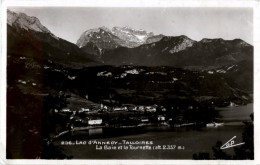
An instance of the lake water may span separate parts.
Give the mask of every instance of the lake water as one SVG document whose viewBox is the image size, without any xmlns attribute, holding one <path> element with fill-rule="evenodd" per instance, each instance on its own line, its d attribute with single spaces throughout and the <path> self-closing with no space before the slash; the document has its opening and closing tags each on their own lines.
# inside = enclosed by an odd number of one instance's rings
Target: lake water
<svg viewBox="0 0 260 165">
<path fill-rule="evenodd" d="M 60 147 L 63 149 L 63 153 L 69 156 L 73 156 L 73 159 L 192 159 L 193 153 L 205 152 L 210 153 L 210 156 L 213 157 L 212 147 L 215 146 L 218 140 L 223 142 L 223 144 L 236 135 L 235 143 L 242 143 L 242 133 L 245 127 L 242 121 L 250 119 L 249 115 L 253 112 L 253 104 L 249 104 L 245 106 L 224 108 L 216 108 L 219 112 L 220 116 L 219 120 L 224 121 L 225 125 L 217 128 L 187 128 L 189 127 L 183 128 L 159 127 L 132 128 L 126 129 L 96 129 L 89 131 L 74 132 L 71 136 L 63 137 L 62 139 L 55 141 L 55 145 Z M 95 145 L 90 145 L 87 143 L 91 140 L 96 140 L 102 142 L 115 141 L 120 143 L 125 140 L 130 141 L 152 141 L 154 146 L 173 145 L 180 146 L 180 149 L 174 148 L 176 149 L 162 150 L 110 150 L 97 150 Z M 85 142 L 88 144 L 72 145 L 60 145 L 65 140 L 75 142 L 76 140 L 80 142 Z M 228 154 L 233 154 L 233 147 L 225 150 Z"/>
</svg>

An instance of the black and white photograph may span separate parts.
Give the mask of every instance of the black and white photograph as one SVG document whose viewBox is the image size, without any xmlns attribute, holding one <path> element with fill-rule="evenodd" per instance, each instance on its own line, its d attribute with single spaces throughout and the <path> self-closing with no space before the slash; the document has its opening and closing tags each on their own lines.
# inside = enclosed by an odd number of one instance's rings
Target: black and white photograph
<svg viewBox="0 0 260 165">
<path fill-rule="evenodd" d="M 6 23 L 6 48 L 6 159 L 53 160 L 198 160 L 255 160 L 254 101 L 254 9 L 249 7 L 94 7 L 84 6 L 80 7 L 46 6 L 14 6 L 6 6 Z"/>
</svg>

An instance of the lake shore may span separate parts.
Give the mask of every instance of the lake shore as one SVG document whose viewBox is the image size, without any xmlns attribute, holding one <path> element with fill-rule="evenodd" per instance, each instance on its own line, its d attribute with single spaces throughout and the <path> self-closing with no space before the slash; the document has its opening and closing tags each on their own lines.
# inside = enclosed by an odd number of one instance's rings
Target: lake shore
<svg viewBox="0 0 260 165">
<path fill-rule="evenodd" d="M 185 127 L 175 128 L 166 126 L 156 127 L 151 126 L 149 127 L 144 127 L 140 129 L 133 128 L 125 129 L 109 129 L 103 128 L 93 129 L 90 136 L 85 136 L 90 133 L 88 131 L 84 131 L 73 134 L 63 139 L 60 139 L 54 142 L 54 145 L 62 148 L 64 155 L 73 156 L 73 159 L 192 159 L 192 155 L 195 153 L 204 152 L 209 152 L 212 158 L 213 155 L 212 148 L 218 140 L 225 142 L 234 136 L 237 136 L 236 141 L 242 142 L 242 133 L 246 127 L 241 123 L 245 120 L 250 119 L 249 115 L 253 112 L 253 104 L 245 106 L 237 107 L 232 109 L 224 108 L 217 109 L 221 115 L 221 119 L 225 121 L 225 126 L 213 128 L 201 127 Z M 185 146 L 185 150 L 167 150 L 151 151 L 133 150 L 123 151 L 115 150 L 111 151 L 107 150 L 96 150 L 95 146 L 81 145 L 76 146 L 74 145 L 61 145 L 61 141 L 65 139 L 68 140 L 85 140 L 87 143 L 91 140 L 109 141 L 136 140 L 142 140 L 153 141 L 154 144 L 161 145 L 176 145 Z M 232 125 L 233 121 L 231 113 L 239 124 Z M 225 151 L 230 154 L 235 154 L 232 148 Z"/>
</svg>

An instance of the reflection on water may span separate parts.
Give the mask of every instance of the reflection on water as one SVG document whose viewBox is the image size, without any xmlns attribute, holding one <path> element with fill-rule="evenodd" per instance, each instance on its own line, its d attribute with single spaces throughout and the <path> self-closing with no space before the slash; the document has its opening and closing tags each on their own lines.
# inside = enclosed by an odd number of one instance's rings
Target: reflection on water
<svg viewBox="0 0 260 165">
<path fill-rule="evenodd" d="M 98 128 L 94 129 L 89 129 L 89 136 L 92 136 L 99 135 L 103 134 L 103 129 L 101 128 Z"/>
<path fill-rule="evenodd" d="M 225 125 L 243 125 L 243 123 L 242 122 L 246 120 L 250 120 L 250 114 L 253 113 L 253 104 L 247 104 L 249 105 L 234 107 L 216 108 L 216 110 L 218 110 L 220 117 L 221 120 L 225 122 Z"/>
</svg>

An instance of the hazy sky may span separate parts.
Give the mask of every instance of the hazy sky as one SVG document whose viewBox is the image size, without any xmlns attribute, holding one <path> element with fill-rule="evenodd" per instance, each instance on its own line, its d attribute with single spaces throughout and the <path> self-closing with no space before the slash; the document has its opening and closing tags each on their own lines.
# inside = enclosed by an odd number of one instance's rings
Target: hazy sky
<svg viewBox="0 0 260 165">
<path fill-rule="evenodd" d="M 55 7 L 26 8 L 22 7 L 18 8 L 11 7 L 10 10 L 17 12 L 23 12 L 30 16 L 34 16 L 38 18 L 44 26 L 46 26 L 51 32 L 59 37 L 75 43 L 83 32 L 89 29 L 104 26 L 111 28 L 115 26 L 129 26 L 136 29 L 143 29 L 149 32 L 154 32 L 154 34 L 161 34 L 174 36 L 185 35 L 194 40 L 200 40 L 203 38 L 216 38 L 231 39 L 240 38 L 251 44 L 253 43 L 253 10 L 249 8 L 105 8 L 101 7 L 97 8 L 75 8 Z"/>
</svg>

